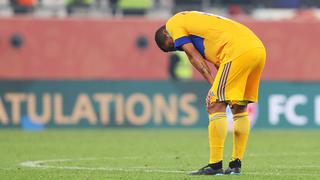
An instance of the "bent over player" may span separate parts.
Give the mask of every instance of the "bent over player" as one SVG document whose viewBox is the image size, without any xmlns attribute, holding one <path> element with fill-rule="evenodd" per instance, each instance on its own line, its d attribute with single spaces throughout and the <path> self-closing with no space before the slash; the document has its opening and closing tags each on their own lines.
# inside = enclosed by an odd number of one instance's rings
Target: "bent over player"
<svg viewBox="0 0 320 180">
<path fill-rule="evenodd" d="M 159 28 L 155 35 L 155 40 L 158 46 L 162 51 L 167 52 L 179 50 L 185 51 L 191 63 L 203 76 L 212 86 L 208 93 L 207 100 L 207 111 L 209 114 L 209 123 L 208 128 L 210 152 L 209 164 L 197 171 L 191 173 L 191 175 L 209 175 L 232 174 L 240 174 L 241 164 L 246 147 L 250 129 L 250 122 L 247 111 L 247 103 L 257 102 L 260 77 L 265 64 L 266 54 L 264 46 L 257 36 L 250 30 L 242 24 L 226 18 L 207 13 L 192 11 L 185 11 L 177 14 L 170 18 L 165 25 Z M 225 139 L 227 134 L 227 126 L 226 107 L 230 105 L 233 115 L 234 124 L 233 139 L 233 147 L 232 158 L 227 169 L 223 172 L 222 165 L 223 155 Z M 214 79 L 207 62 L 213 63 L 218 70 Z"/>
</svg>

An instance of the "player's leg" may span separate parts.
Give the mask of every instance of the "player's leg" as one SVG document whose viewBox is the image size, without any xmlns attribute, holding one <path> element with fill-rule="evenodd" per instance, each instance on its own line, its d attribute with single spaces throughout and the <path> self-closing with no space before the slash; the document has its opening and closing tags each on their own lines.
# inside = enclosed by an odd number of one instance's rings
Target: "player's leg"
<svg viewBox="0 0 320 180">
<path fill-rule="evenodd" d="M 227 174 L 240 174 L 241 162 L 245 152 L 248 139 L 250 131 L 250 120 L 248 114 L 246 110 L 247 106 L 247 102 L 257 102 L 258 98 L 258 92 L 260 77 L 264 67 L 265 61 L 265 50 L 262 48 L 258 48 L 251 51 L 240 57 L 241 61 L 249 66 L 241 68 L 247 69 L 247 76 L 241 76 L 246 78 L 246 85 L 243 100 L 232 106 L 232 111 L 234 119 L 233 146 L 232 158 L 229 164 L 229 168 L 224 172 Z M 244 81 L 239 79 L 239 82 Z"/>
<path fill-rule="evenodd" d="M 223 169 L 222 168 L 222 164 L 224 149 L 224 144 L 227 133 L 227 119 L 225 111 L 226 107 L 226 106 L 225 102 L 215 102 L 210 104 L 207 108 L 209 115 L 208 135 L 210 152 L 209 164 L 202 168 L 197 171 L 190 173 L 190 175 L 223 175 L 224 173 Z"/>
<path fill-rule="evenodd" d="M 207 106 L 207 110 L 209 115 L 209 123 L 208 127 L 209 141 L 210 153 L 209 164 L 211 168 L 215 170 L 222 169 L 222 165 L 224 150 L 224 145 L 227 134 L 227 129 L 228 125 L 227 123 L 226 108 L 227 102 L 226 104 L 227 99 L 226 95 L 229 75 L 231 68 L 232 62 L 228 62 L 230 63 L 223 64 L 219 69 L 211 90 L 213 93 L 213 95 L 210 102 Z"/>
<path fill-rule="evenodd" d="M 225 174 L 240 174 L 241 170 L 241 161 L 245 152 L 248 139 L 250 131 L 250 122 L 248 114 L 246 110 L 247 106 L 245 104 L 241 105 L 234 104 L 231 109 L 233 114 L 234 125 L 233 136 L 233 145 L 232 158 L 230 162 L 229 163 L 229 167 L 230 168 L 226 169 Z"/>
<path fill-rule="evenodd" d="M 243 157 L 245 151 L 248 138 L 250 131 L 250 122 L 248 114 L 246 110 L 246 104 L 235 104 L 232 109 L 234 120 L 233 151 L 231 164 L 238 164 L 241 166 L 241 161 Z M 247 79 L 244 97 L 244 100 L 248 102 L 248 101 L 253 102 L 257 102 L 258 98 L 258 94 L 260 78 L 265 64 L 265 60 L 266 56 L 264 48 L 256 48 L 245 56 L 243 58 L 247 59 L 247 63 L 251 65 L 249 69 L 250 70 Z M 235 163 L 239 161 L 240 163 Z"/>
<path fill-rule="evenodd" d="M 211 89 L 212 94 L 211 99 L 207 106 L 207 110 L 209 115 L 209 119 L 208 132 L 209 138 L 210 156 L 208 165 L 195 172 L 191 173 L 193 175 L 219 175 L 223 174 L 222 164 L 224 148 L 224 144 L 227 133 L 227 124 L 225 96 L 225 90 L 227 82 L 228 76 L 229 71 L 231 67 L 231 63 L 227 63 L 229 64 L 222 65 L 219 69 L 216 76 L 215 80 Z"/>
<path fill-rule="evenodd" d="M 224 150 L 224 145 L 227 133 L 227 128 L 228 126 L 227 121 L 226 110 L 226 106 L 225 102 L 216 102 L 218 103 L 213 103 L 207 108 L 209 115 L 208 135 L 210 151 L 209 162 L 210 166 L 215 170 L 222 169 L 222 165 Z"/>
</svg>

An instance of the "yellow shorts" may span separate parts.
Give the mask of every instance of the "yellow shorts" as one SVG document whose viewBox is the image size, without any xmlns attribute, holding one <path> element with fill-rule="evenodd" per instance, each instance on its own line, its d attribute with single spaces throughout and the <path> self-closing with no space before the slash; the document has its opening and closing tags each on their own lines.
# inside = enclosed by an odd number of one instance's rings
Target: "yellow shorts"
<svg viewBox="0 0 320 180">
<path fill-rule="evenodd" d="M 214 92 L 210 102 L 225 102 L 233 104 L 245 104 L 251 102 L 257 102 L 258 98 L 258 94 L 260 78 L 265 65 L 266 53 L 264 48 L 255 48 L 248 51 L 232 61 L 224 64 L 221 64 L 219 68 L 212 87 L 210 91 Z"/>
</svg>

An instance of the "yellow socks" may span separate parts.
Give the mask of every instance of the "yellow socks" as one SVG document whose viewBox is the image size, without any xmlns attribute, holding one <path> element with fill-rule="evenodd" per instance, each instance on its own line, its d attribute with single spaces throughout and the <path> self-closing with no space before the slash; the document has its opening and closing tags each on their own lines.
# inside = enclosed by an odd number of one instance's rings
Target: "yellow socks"
<svg viewBox="0 0 320 180">
<path fill-rule="evenodd" d="M 232 160 L 238 159 L 242 160 L 243 158 L 244 153 L 246 149 L 246 146 L 248 138 L 250 131 L 250 122 L 247 111 L 243 113 L 239 113 L 234 115 L 233 118 L 234 122 L 233 141 L 233 147 Z"/>
<path fill-rule="evenodd" d="M 227 120 L 226 113 L 222 112 L 211 114 L 209 116 L 209 124 L 208 128 L 209 134 L 210 156 L 209 164 L 217 163 L 223 160 L 224 146 L 225 141 L 227 133 L 227 128 L 228 124 Z M 250 122 L 247 111 L 242 113 L 238 113 L 233 116 L 234 123 L 233 140 L 233 147 L 232 160 L 238 159 L 242 160 L 245 152 L 249 134 L 250 132 Z"/>
<path fill-rule="evenodd" d="M 209 164 L 211 164 L 219 162 L 223 160 L 224 146 L 225 140 L 227 133 L 227 125 L 228 127 L 226 113 L 224 112 L 217 112 L 219 113 L 210 114 L 209 117 L 209 124 L 208 128 L 209 136 L 210 156 Z"/>
</svg>

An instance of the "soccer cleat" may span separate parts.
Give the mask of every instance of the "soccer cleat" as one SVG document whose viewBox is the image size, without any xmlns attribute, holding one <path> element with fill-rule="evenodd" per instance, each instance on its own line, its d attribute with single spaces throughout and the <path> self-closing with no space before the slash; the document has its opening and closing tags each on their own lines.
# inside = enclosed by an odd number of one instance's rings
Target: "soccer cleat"
<svg viewBox="0 0 320 180">
<path fill-rule="evenodd" d="M 240 175 L 241 173 L 241 168 L 237 167 L 233 168 L 228 167 L 224 172 L 224 174 L 229 174 Z"/>
<path fill-rule="evenodd" d="M 224 173 L 223 169 L 222 168 L 222 161 L 219 162 L 214 164 L 209 164 L 206 166 L 202 168 L 197 171 L 192 172 L 188 175 L 223 175 Z"/>
<path fill-rule="evenodd" d="M 224 172 L 224 174 L 229 174 L 240 175 L 241 173 L 241 161 L 239 159 L 235 159 L 237 160 L 234 160 L 230 162 L 229 161 L 229 166 Z"/>
</svg>

